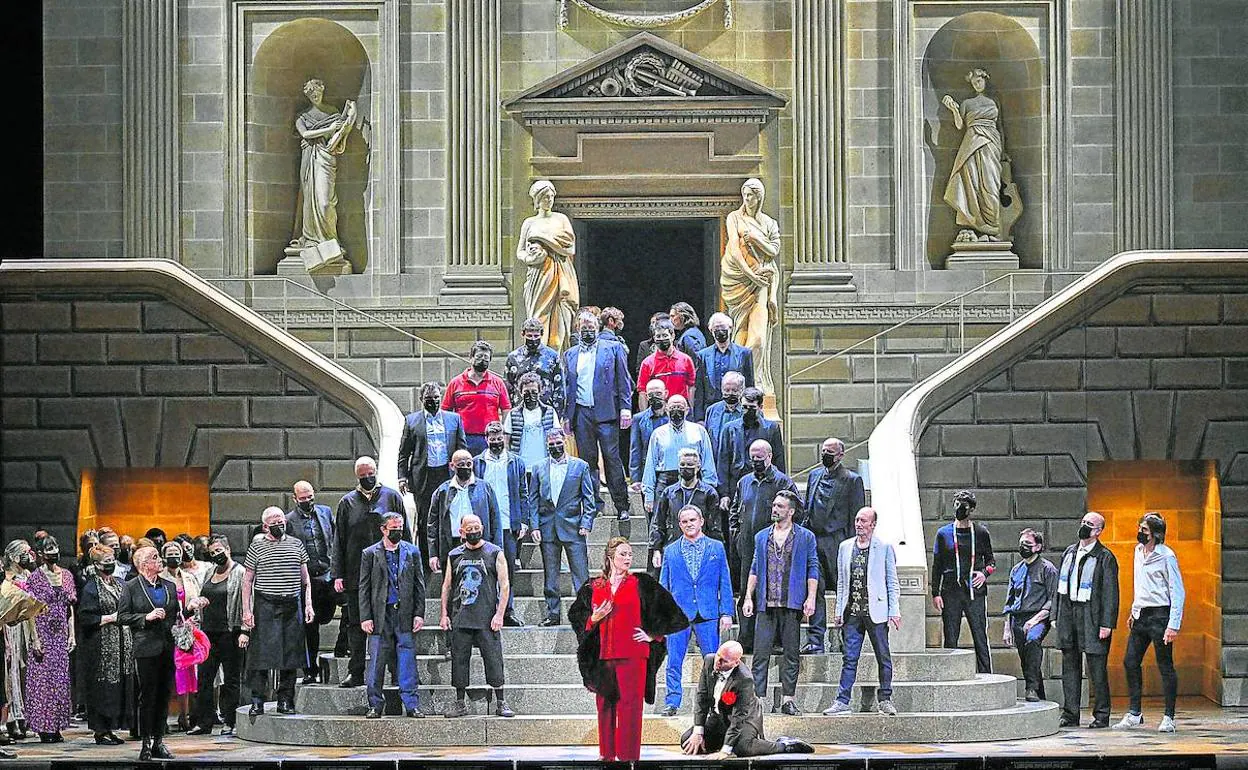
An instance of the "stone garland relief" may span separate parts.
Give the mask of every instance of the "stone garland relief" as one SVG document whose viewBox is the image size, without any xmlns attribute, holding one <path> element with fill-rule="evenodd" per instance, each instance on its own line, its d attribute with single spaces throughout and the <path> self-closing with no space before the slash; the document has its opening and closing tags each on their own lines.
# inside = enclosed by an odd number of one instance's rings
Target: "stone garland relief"
<svg viewBox="0 0 1248 770">
<path fill-rule="evenodd" d="M 1013 181 L 1011 160 L 1006 152 L 999 104 L 985 93 L 990 76 L 986 70 L 977 67 L 967 73 L 966 80 L 975 93 L 960 103 L 947 93 L 940 103 L 952 113 L 955 126 L 964 132 L 944 194 L 944 201 L 955 211 L 955 220 L 961 229 L 955 239 L 949 261 L 955 263 L 959 261 L 1010 258 L 1017 260 L 1010 237 L 1011 230 L 1022 214 L 1023 205 L 1017 186 Z"/>
<path fill-rule="evenodd" d="M 733 28 L 733 11 L 732 0 L 700 0 L 677 10 L 661 13 L 629 13 L 611 10 L 602 6 L 601 0 L 559 0 L 558 25 L 560 30 L 566 30 L 569 25 L 569 2 L 588 13 L 611 24 L 636 29 L 648 29 L 667 26 L 685 21 L 701 13 L 718 2 L 722 2 L 724 6 L 724 29 Z"/>
</svg>

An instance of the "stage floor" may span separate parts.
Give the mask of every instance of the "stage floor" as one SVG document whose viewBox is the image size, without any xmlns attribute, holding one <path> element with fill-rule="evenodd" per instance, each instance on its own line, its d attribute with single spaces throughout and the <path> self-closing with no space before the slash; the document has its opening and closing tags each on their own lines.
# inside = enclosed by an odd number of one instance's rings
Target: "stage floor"
<svg viewBox="0 0 1248 770">
<path fill-rule="evenodd" d="M 1178 705 L 1178 733 L 1166 735 L 1155 732 L 1161 702 L 1145 700 L 1144 711 L 1149 727 L 1129 731 L 1064 729 L 1052 736 L 1024 741 L 898 745 L 818 745 L 816 754 L 809 757 L 785 757 L 786 761 L 897 757 L 943 759 L 962 757 L 1060 757 L 1098 755 L 1129 757 L 1171 754 L 1217 754 L 1220 766 L 1248 767 L 1248 708 L 1221 708 L 1202 698 L 1183 698 Z M 597 759 L 596 746 L 529 746 L 397 751 L 392 749 L 306 748 L 255 743 L 217 736 L 189 737 L 174 732 L 166 741 L 180 761 L 215 763 L 273 760 L 378 759 L 409 759 L 418 758 L 472 761 L 499 760 L 560 761 Z M 36 736 L 11 746 L 22 760 L 132 760 L 138 753 L 137 741 L 116 747 L 96 746 L 85 728 L 76 726 L 65 732 L 64 744 L 41 744 Z M 642 760 L 670 760 L 683 758 L 678 747 L 642 746 Z M 1114 702 L 1114 721 L 1120 718 L 1126 703 Z"/>
</svg>

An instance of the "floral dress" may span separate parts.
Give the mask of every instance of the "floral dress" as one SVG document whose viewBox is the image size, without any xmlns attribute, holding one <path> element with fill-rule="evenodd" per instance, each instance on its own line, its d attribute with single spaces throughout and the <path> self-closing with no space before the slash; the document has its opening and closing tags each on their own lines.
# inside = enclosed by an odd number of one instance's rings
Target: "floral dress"
<svg viewBox="0 0 1248 770">
<path fill-rule="evenodd" d="M 56 733 L 69 727 L 72 708 L 69 656 L 72 634 L 69 621 L 71 608 L 77 601 L 76 587 L 72 575 L 62 568 L 53 573 L 39 568 L 30 574 L 27 591 L 35 598 L 47 605 L 48 610 L 34 619 L 42 649 L 42 658 L 30 654 L 27 667 L 25 712 L 28 725 L 32 730 L 42 733 Z"/>
</svg>

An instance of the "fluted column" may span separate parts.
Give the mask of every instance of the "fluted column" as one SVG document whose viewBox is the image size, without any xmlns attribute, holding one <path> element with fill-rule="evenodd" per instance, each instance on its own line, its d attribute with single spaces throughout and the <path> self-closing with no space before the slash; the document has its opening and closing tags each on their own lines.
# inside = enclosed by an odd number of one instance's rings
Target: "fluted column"
<svg viewBox="0 0 1248 770">
<path fill-rule="evenodd" d="M 180 213 L 179 86 L 178 77 L 179 45 L 178 0 L 125 0 L 123 7 L 123 35 L 122 54 L 123 101 L 124 229 L 125 255 L 132 258 L 153 257 L 178 260 L 180 255 Z"/>
<path fill-rule="evenodd" d="M 797 304 L 821 304 L 829 293 L 855 291 L 851 273 L 846 269 L 844 242 L 845 219 L 844 198 L 842 13 L 843 2 L 831 0 L 793 0 L 794 60 L 794 88 L 791 109 L 794 117 L 795 237 L 794 267 L 788 292 L 788 301 Z"/>
<path fill-rule="evenodd" d="M 1117 122 L 1116 185 L 1117 250 L 1173 248 L 1173 162 L 1174 158 L 1171 49 L 1172 41 L 1171 0 L 1117 0 L 1116 29 L 1116 78 L 1115 85 Z"/>
<path fill-rule="evenodd" d="M 499 55 L 501 43 L 499 10 L 501 0 L 447 0 L 449 142 L 448 146 L 447 253 L 448 262 L 442 299 L 456 305 L 467 299 L 505 304 L 507 294 L 501 270 L 500 201 Z"/>
</svg>

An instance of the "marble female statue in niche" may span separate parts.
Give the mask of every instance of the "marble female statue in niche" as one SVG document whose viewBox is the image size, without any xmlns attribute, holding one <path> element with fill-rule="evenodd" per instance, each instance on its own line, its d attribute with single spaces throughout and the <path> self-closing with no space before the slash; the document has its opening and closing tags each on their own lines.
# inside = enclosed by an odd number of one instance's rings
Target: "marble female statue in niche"
<svg viewBox="0 0 1248 770">
<path fill-rule="evenodd" d="M 1005 152 L 999 105 L 984 93 L 990 76 L 983 68 L 970 70 L 965 78 L 976 94 L 958 104 L 951 95 L 946 94 L 940 102 L 952 113 L 955 126 L 960 130 L 965 130 L 944 195 L 944 201 L 956 211 L 956 222 L 961 228 L 954 243 L 981 242 L 998 242 L 1008 239 L 1008 225 L 1003 223 L 1002 198 L 1003 171 L 1008 175 L 1009 160 Z"/>
<path fill-rule="evenodd" d="M 301 139 L 300 191 L 294 237 L 291 242 L 291 248 L 303 249 L 333 242 L 329 250 L 338 252 L 321 254 L 322 261 L 341 259 L 345 256 L 337 245 L 337 205 L 336 184 L 337 158 L 346 150 L 347 140 L 356 119 L 356 104 L 349 99 L 341 112 L 323 101 L 325 85 L 321 79 L 313 78 L 304 83 L 303 92 L 312 105 L 296 118 L 295 127 Z"/>
<path fill-rule="evenodd" d="M 552 211 L 556 195 L 555 186 L 548 180 L 535 181 L 528 192 L 537 212 L 522 223 L 515 259 L 527 267 L 524 295 L 526 317 L 542 319 L 544 329 L 544 343 L 557 350 L 563 349 L 571 341 L 573 316 L 579 307 L 579 284 L 573 261 L 575 254 L 575 235 L 570 221 L 566 215 Z"/>
<path fill-rule="evenodd" d="M 726 223 L 727 239 L 721 261 L 721 285 L 722 297 L 736 329 L 736 342 L 752 350 L 757 384 L 767 394 L 775 394 L 771 373 L 771 329 L 778 321 L 777 301 L 781 279 L 781 271 L 777 260 L 780 253 L 780 231 L 776 221 L 761 211 L 766 190 L 759 179 L 750 178 L 741 187 L 743 205 L 728 215 Z"/>
</svg>

